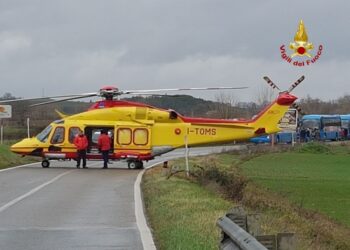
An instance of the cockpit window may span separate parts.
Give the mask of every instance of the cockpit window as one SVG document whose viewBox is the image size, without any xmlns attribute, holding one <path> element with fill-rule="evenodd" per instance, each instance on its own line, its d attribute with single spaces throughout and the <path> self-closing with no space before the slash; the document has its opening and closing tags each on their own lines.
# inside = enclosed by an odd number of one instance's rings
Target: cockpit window
<svg viewBox="0 0 350 250">
<path fill-rule="evenodd" d="M 71 127 L 69 130 L 69 141 L 72 145 L 74 141 L 74 138 L 78 135 L 81 130 L 79 127 Z"/>
<path fill-rule="evenodd" d="M 49 135 L 52 129 L 52 126 L 50 125 L 48 126 L 41 132 L 37 135 L 37 139 L 42 142 L 46 142 Z"/>
<path fill-rule="evenodd" d="M 56 128 L 53 135 L 51 139 L 51 143 L 53 144 L 62 143 L 64 140 L 64 131 L 65 131 L 64 127 L 56 127 Z"/>
</svg>

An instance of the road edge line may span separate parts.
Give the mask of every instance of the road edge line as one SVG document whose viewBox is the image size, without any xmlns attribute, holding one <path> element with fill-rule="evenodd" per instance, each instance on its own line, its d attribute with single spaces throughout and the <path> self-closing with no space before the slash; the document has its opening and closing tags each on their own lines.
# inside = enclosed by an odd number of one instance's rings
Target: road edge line
<svg viewBox="0 0 350 250">
<path fill-rule="evenodd" d="M 39 162 L 33 162 L 35 163 L 30 163 L 22 165 L 12 167 L 4 168 L 6 169 L 1 169 L 0 172 L 3 172 L 19 168 L 25 167 L 36 164 L 41 163 Z"/>
<path fill-rule="evenodd" d="M 144 172 L 145 174 L 146 169 L 143 169 L 138 175 L 136 180 L 134 184 L 134 189 L 135 211 L 136 221 L 140 234 L 142 243 L 144 250 L 156 250 L 156 248 L 150 228 L 148 226 L 145 215 L 144 210 L 143 201 L 141 193 L 141 182 Z M 148 167 L 146 168 L 149 169 L 161 163 L 162 162 L 158 162 Z"/>
</svg>

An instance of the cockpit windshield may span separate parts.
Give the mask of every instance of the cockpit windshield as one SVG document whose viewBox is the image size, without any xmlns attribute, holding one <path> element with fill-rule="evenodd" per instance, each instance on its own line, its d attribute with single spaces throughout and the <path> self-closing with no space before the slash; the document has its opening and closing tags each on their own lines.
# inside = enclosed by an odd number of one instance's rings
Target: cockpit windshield
<svg viewBox="0 0 350 250">
<path fill-rule="evenodd" d="M 42 142 L 46 142 L 50 133 L 52 129 L 52 126 L 50 125 L 46 127 L 43 131 L 38 134 L 36 138 L 40 141 Z"/>
</svg>

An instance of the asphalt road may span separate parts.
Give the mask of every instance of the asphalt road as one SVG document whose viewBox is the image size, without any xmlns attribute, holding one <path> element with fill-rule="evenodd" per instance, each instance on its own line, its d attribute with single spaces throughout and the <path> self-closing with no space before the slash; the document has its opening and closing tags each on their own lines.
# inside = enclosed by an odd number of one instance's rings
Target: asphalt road
<svg viewBox="0 0 350 250">
<path fill-rule="evenodd" d="M 148 249 L 142 236 L 144 229 L 140 228 L 139 221 L 143 214 L 137 215 L 138 205 L 135 212 L 135 201 L 141 198 L 135 195 L 134 185 L 141 170 L 128 170 L 125 163 L 121 162 L 110 164 L 110 169 L 100 169 L 103 162 L 95 161 L 88 161 L 88 169 L 75 169 L 75 162 L 52 161 L 50 168 L 45 169 L 39 164 L 34 164 L 8 170 L 0 171 L 0 249 L 4 250 L 27 249 L 121 249 Z M 177 150 L 144 164 L 146 168 L 157 163 L 165 160 L 184 156 L 184 150 Z M 222 147 L 190 149 L 190 155 L 196 155 L 222 151 Z"/>
</svg>

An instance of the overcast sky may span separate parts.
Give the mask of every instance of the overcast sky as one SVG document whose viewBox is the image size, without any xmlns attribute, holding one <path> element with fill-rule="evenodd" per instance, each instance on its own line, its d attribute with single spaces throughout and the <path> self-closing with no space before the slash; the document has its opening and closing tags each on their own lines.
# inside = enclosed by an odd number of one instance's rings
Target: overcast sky
<svg viewBox="0 0 350 250">
<path fill-rule="evenodd" d="M 233 95 L 241 101 L 255 100 L 257 89 L 265 84 L 261 77 L 267 75 L 284 90 L 292 83 L 304 73 L 306 80 L 293 92 L 300 97 L 312 96 L 327 100 L 334 99 L 350 93 L 350 65 L 349 61 L 350 19 L 350 2 L 345 0 L 325 1 L 300 1 L 260 0 L 244 1 L 222 0 L 52 0 L 0 0 L 0 96 L 9 91 L 13 96 L 32 97 L 97 91 L 101 86 L 114 85 L 122 89 L 139 89 L 216 86 L 249 86 L 247 90 L 235 90 Z M 282 44 L 289 45 L 293 40 L 300 19 L 303 19 L 311 42 L 316 46 L 323 44 L 323 51 L 319 60 L 311 66 L 297 68 L 282 60 L 279 48 Z M 206 98 L 213 98 L 209 95 L 201 92 L 192 95 Z M 315 56 L 317 47 L 309 52 Z M 305 56 L 299 60 L 306 60 Z"/>
</svg>

